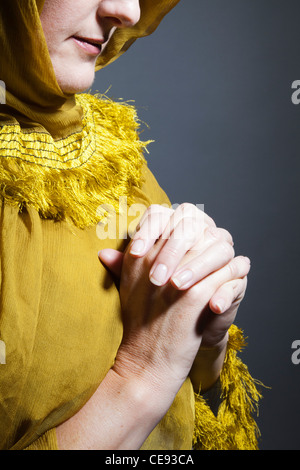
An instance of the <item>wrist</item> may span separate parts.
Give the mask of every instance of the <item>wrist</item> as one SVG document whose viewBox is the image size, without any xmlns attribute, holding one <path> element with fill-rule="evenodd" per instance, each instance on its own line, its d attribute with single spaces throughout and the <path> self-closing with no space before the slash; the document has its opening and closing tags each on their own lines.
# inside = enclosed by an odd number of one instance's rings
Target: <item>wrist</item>
<svg viewBox="0 0 300 470">
<path fill-rule="evenodd" d="M 212 344 L 201 346 L 198 352 L 190 372 L 190 376 L 195 392 L 198 393 L 200 389 L 202 393 L 210 389 L 218 381 L 224 362 L 226 354 L 229 335 L 227 334 L 219 341 L 213 345 Z"/>
<path fill-rule="evenodd" d="M 110 371 L 110 373 L 118 387 L 122 387 L 133 401 L 135 408 L 140 406 L 143 407 L 143 413 L 152 415 L 150 419 L 154 419 L 156 421 L 155 425 L 159 422 L 168 410 L 172 403 L 181 385 L 177 387 L 173 382 L 159 377 L 161 376 L 148 368 L 135 367 L 133 368 L 125 366 L 124 362 L 116 360 L 116 362 Z"/>
<path fill-rule="evenodd" d="M 138 450 L 161 419 L 165 413 L 158 407 L 159 399 L 149 386 L 148 390 L 144 383 L 134 377 L 125 377 L 110 369 L 94 394 L 79 412 L 56 429 L 59 449 L 65 450 Z"/>
<path fill-rule="evenodd" d="M 134 414 L 138 413 L 142 420 L 143 419 L 153 417 L 153 421 L 160 420 L 166 411 L 160 401 L 161 396 L 159 392 L 159 388 L 149 378 L 148 382 L 145 378 L 124 373 L 121 374 L 113 368 L 108 372 L 109 381 L 109 385 L 117 396 L 123 397 L 127 407 L 132 409 Z"/>
</svg>

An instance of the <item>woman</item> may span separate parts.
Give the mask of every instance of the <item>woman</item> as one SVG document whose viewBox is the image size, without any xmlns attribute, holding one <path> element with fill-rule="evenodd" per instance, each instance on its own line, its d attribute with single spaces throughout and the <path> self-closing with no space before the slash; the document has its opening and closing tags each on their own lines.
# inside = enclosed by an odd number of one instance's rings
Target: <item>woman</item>
<svg viewBox="0 0 300 470">
<path fill-rule="evenodd" d="M 0 33 L 1 49 L 0 79 L 7 85 L 6 104 L 1 106 L 0 160 L 1 208 L 1 299 L 0 338 L 6 345 L 6 364 L 1 366 L 0 413 L 0 449 L 192 449 L 252 449 L 257 447 L 257 427 L 251 416 L 253 404 L 259 397 L 254 382 L 236 354 L 243 345 L 242 333 L 232 325 L 245 291 L 250 264 L 246 256 L 235 257 L 231 235 L 194 206 L 185 203 L 174 210 L 147 167 L 143 154 L 146 144 L 139 140 L 137 119 L 133 107 L 86 94 L 79 94 L 92 84 L 95 71 L 119 57 L 137 38 L 151 33 L 177 1 L 128 0 L 33 0 L 1 3 Z M 118 236 L 99 237 L 106 215 L 116 221 Z M 137 224 L 136 211 L 131 212 L 132 206 L 146 209 L 130 242 L 123 236 L 124 218 L 126 231 Z M 222 394 L 216 417 L 205 400 L 203 392 Z M 127 201 L 126 214 L 119 207 L 120 198 Z"/>
</svg>

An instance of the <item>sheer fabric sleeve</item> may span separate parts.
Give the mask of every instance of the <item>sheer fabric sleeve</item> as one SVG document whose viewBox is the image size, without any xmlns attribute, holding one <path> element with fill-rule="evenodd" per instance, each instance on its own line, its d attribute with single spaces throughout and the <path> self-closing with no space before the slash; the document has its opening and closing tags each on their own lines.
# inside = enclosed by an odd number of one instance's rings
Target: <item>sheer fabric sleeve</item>
<svg viewBox="0 0 300 470">
<path fill-rule="evenodd" d="M 40 451 L 59 450 L 58 447 L 57 439 L 56 435 L 56 431 L 57 430 L 53 429 L 47 432 L 35 441 L 29 446 L 24 449 L 24 450 L 31 451 Z"/>
</svg>

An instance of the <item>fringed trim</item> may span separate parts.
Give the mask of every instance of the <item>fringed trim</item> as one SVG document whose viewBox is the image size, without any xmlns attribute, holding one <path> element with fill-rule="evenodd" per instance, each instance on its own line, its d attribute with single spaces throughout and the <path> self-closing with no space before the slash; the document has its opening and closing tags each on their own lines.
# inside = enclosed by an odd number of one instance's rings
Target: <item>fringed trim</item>
<svg viewBox="0 0 300 470">
<path fill-rule="evenodd" d="M 0 131 L 0 196 L 5 202 L 22 210 L 27 206 L 35 208 L 42 218 L 48 218 L 56 220 L 65 220 L 81 228 L 97 224 L 105 211 L 99 210 L 99 206 L 111 207 L 118 212 L 120 198 L 126 198 L 129 204 L 133 203 L 135 189 L 141 186 L 141 169 L 145 161 L 143 154 L 149 142 L 141 142 L 138 133 L 139 124 L 135 108 L 127 103 L 116 103 L 102 96 L 83 94 L 76 97 L 77 101 L 81 106 L 84 114 L 82 131 L 59 141 L 54 141 L 50 134 L 41 132 L 23 132 L 18 125 L 3 126 Z"/>
<path fill-rule="evenodd" d="M 253 417 L 254 412 L 258 412 L 258 405 L 259 399 L 263 397 L 257 389 L 257 385 L 264 386 L 260 382 L 252 378 L 247 368 L 237 356 L 237 352 L 241 350 L 245 345 L 242 332 L 234 325 L 230 328 L 229 335 L 229 339 L 226 357 L 223 369 L 220 377 L 221 391 L 221 402 L 217 416 L 215 416 L 201 395 L 196 395 L 195 418 L 195 426 L 193 442 L 195 450 L 258 450 L 258 440 L 260 433 L 257 425 Z"/>
</svg>

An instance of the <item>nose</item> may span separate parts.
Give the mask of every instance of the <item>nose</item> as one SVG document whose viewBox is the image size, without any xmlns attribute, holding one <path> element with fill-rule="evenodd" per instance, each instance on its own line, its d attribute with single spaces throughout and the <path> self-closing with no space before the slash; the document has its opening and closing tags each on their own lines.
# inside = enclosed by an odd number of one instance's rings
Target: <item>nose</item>
<svg viewBox="0 0 300 470">
<path fill-rule="evenodd" d="M 110 22 L 111 25 L 120 28 L 126 28 L 131 27 L 138 23 L 141 15 L 140 5 L 139 0 L 103 0 L 99 2 L 98 14 L 100 18 L 106 20 Z"/>
</svg>

